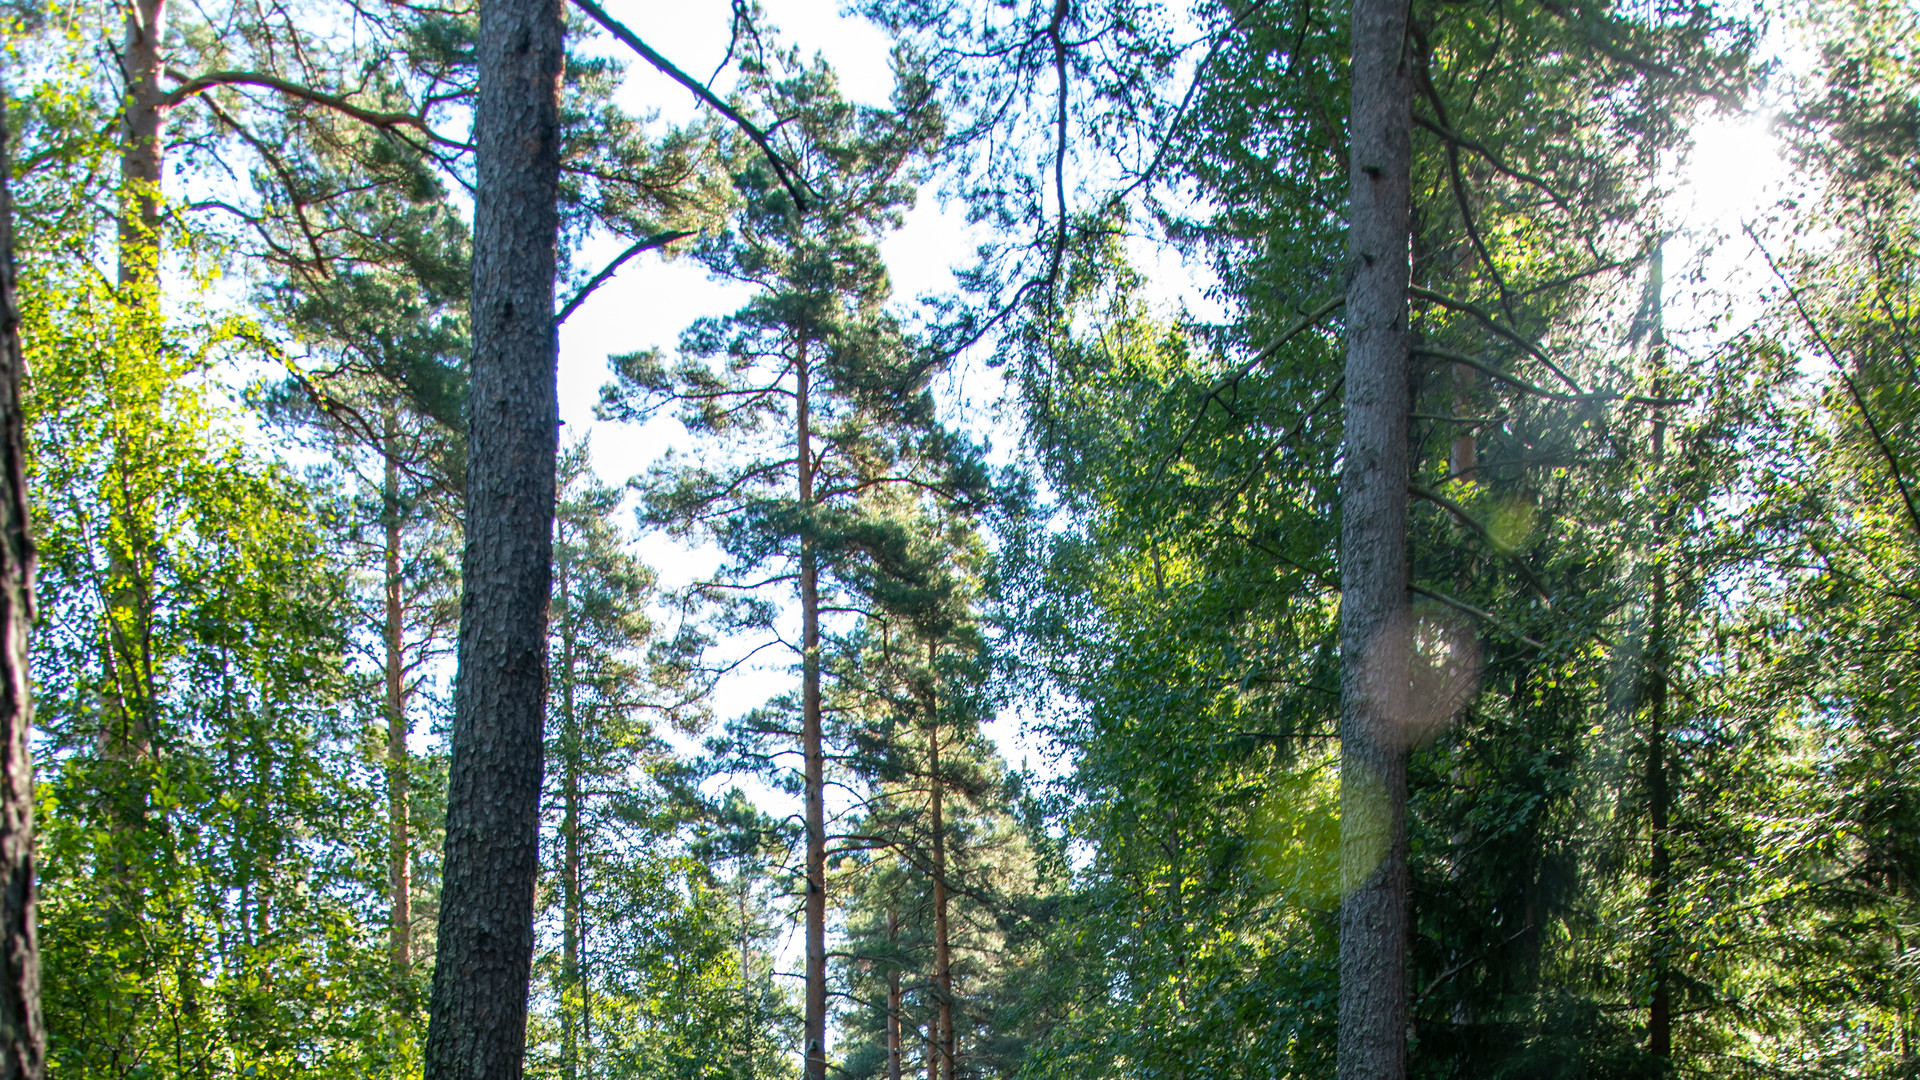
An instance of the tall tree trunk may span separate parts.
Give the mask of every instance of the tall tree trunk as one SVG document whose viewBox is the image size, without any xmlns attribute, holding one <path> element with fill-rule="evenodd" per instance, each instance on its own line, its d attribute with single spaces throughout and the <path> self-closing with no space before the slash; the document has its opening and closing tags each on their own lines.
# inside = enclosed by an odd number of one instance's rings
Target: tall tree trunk
<svg viewBox="0 0 1920 1080">
<path fill-rule="evenodd" d="M 805 919 L 805 1080 L 826 1080 L 825 1034 L 826 1022 L 825 880 L 824 763 L 822 735 L 819 636 L 818 560 L 810 517 L 813 504 L 813 466 L 810 442 L 810 374 L 807 341 L 803 336 L 798 343 L 796 365 L 796 461 L 801 515 L 800 556 L 800 593 L 802 621 L 803 697 L 802 733 L 804 768 L 807 889 Z"/>
<path fill-rule="evenodd" d="M 137 367 L 131 378 L 116 373 L 105 379 L 111 459 L 101 492 L 112 523 L 104 539 L 107 568 L 101 644 L 103 687 L 98 750 L 110 765 L 119 840 L 106 868 L 115 902 L 107 920 L 116 927 L 129 927 L 142 907 L 142 876 L 133 872 L 127 852 L 141 845 L 149 810 L 148 781 L 144 774 L 151 751 L 154 690 L 150 656 L 152 539 L 146 498 L 131 482 L 144 469 L 144 415 L 153 403 L 130 395 L 129 387 L 149 381 L 138 365 L 159 352 L 161 328 L 159 297 L 159 215 L 164 119 L 161 43 L 165 32 L 166 0 L 135 0 L 128 8 L 120 60 L 122 77 L 117 267 L 119 316 L 113 362 Z"/>
<path fill-rule="evenodd" d="M 581 1038 L 572 1000 L 580 991 L 581 856 L 580 831 L 580 733 L 576 711 L 575 614 L 572 603 L 570 551 L 563 542 L 558 551 L 555 570 L 560 612 L 561 661 L 559 674 L 561 714 L 562 821 L 561 828 L 563 847 L 562 884 L 563 921 L 562 996 L 563 1041 L 562 1074 L 565 1080 L 576 1080 Z"/>
<path fill-rule="evenodd" d="M 424 1080 L 520 1080 L 524 1054 L 537 866 L 558 423 L 554 310 L 559 150 L 558 108 L 563 56 L 563 0 L 481 0 L 476 50 L 479 88 L 474 134 L 477 180 L 473 253 L 471 381 L 463 588 L 440 917 Z"/>
<path fill-rule="evenodd" d="M 888 940 L 889 944 L 887 1018 L 887 1055 L 889 1080 L 902 1080 L 903 1051 L 902 1040 L 902 995 L 898 949 L 899 914 L 897 908 L 890 907 L 888 913 Z"/>
<path fill-rule="evenodd" d="M 939 1056 L 937 992 L 930 983 L 927 994 L 926 1046 L 925 1053 L 925 1080 L 940 1080 Z"/>
<path fill-rule="evenodd" d="M 160 135 L 164 117 L 165 93 L 161 85 L 163 69 L 160 47 L 165 28 L 167 0 L 134 0 L 126 16 L 126 36 L 121 55 L 124 88 L 122 126 L 118 281 L 124 286 L 152 286 L 157 269 L 159 206 L 163 147 Z"/>
<path fill-rule="evenodd" d="M 1666 676 L 1671 658 L 1668 621 L 1668 570 L 1665 554 L 1667 529 L 1672 525 L 1663 487 L 1656 487 L 1652 612 L 1648 650 L 1649 668 L 1645 675 L 1648 727 L 1645 780 L 1649 814 L 1649 906 L 1652 922 L 1647 1047 L 1650 1054 L 1664 1063 L 1671 1059 L 1673 1014 L 1670 971 L 1672 945 L 1668 914 L 1672 875 L 1669 842 L 1670 793 L 1666 758 L 1668 689 Z M 1654 396 L 1663 394 L 1665 346 L 1662 310 L 1664 279 L 1663 253 L 1657 245 L 1651 260 L 1649 299 Z M 1665 424 L 1656 419 L 1652 429 L 1650 449 L 1657 478 L 1664 464 Z"/>
<path fill-rule="evenodd" d="M 735 1076 L 743 1080 L 756 1075 L 754 1059 L 759 1019 L 758 997 L 752 988 L 748 925 L 748 892 L 750 885 L 743 860 L 738 872 L 739 967 L 742 984 L 742 1036 L 743 1050 Z"/>
<path fill-rule="evenodd" d="M 159 198 L 162 180 L 164 102 L 162 43 L 167 15 L 166 0 L 135 0 L 126 14 L 126 34 L 120 58 L 123 79 L 117 265 L 122 315 L 118 355 L 150 353 L 159 346 Z M 114 402 L 111 420 L 114 458 L 106 499 L 118 521 L 106 540 L 108 567 L 105 655 L 107 685 L 104 748 L 110 757 L 131 764 L 148 754 L 152 734 L 148 729 L 153 674 L 147 653 L 151 602 L 144 567 L 152 554 L 141 550 L 146 531 L 140 522 L 144 499 L 126 487 L 130 474 L 140 467 L 126 413 L 146 408 L 146 402 Z M 127 813 L 144 818 L 144 801 Z M 121 387 L 109 384 L 108 393 L 117 397 Z"/>
<path fill-rule="evenodd" d="M 937 1062 L 948 1080 L 956 1075 L 953 1003 L 943 806 L 944 784 L 941 774 L 938 707 L 934 668 L 938 646 L 930 641 L 928 645 L 929 684 L 928 691 L 930 814 L 932 835 L 933 899 L 936 995 L 938 1003 L 937 1019 L 939 1051 Z"/>
<path fill-rule="evenodd" d="M 1408 348 L 1411 82 L 1407 51 L 1407 0 L 1355 0 L 1352 10 L 1352 69 L 1345 429 L 1341 548 L 1341 879 L 1338 1080 L 1398 1080 L 1406 1075 L 1408 1023 L 1406 812 L 1407 735 L 1401 710 L 1408 692 L 1408 634 L 1393 625 L 1404 618 L 1407 579 L 1406 522 L 1409 411 Z"/>
<path fill-rule="evenodd" d="M 410 781 L 404 639 L 405 604 L 401 567 L 401 538 L 397 414 L 390 404 L 384 418 L 382 452 L 384 457 L 383 502 L 385 613 L 384 637 L 385 684 L 387 723 L 387 767 L 389 844 L 389 931 L 391 964 L 396 977 L 404 977 L 411 967 L 411 859 L 409 819 Z"/>
<path fill-rule="evenodd" d="M 19 331 L 9 179 L 11 138 L 4 111 L 5 91 L 0 85 L 0 482 L 6 486 L 0 493 L 0 771 L 0 952 L 0 1080 L 37 1080 L 44 1075 L 46 1037 L 40 1006 L 33 820 L 34 791 L 29 733 L 33 714 L 28 669 L 28 642 L 32 619 L 35 551 L 29 532 L 21 390 L 25 366 Z"/>
</svg>

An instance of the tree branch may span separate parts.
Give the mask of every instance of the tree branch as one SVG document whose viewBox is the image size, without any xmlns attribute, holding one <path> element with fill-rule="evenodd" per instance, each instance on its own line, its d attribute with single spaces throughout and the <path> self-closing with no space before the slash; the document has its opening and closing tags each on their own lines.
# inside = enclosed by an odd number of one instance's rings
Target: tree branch
<svg viewBox="0 0 1920 1080">
<path fill-rule="evenodd" d="M 1328 315 L 1344 306 L 1345 295 L 1337 295 L 1324 301 L 1312 311 L 1303 316 L 1279 336 L 1233 371 L 1219 379 L 1202 399 L 1198 411 L 1173 448 L 1157 465 L 1151 483 L 1157 483 L 1170 463 L 1180 455 L 1204 418 L 1208 404 L 1218 399 L 1220 394 L 1235 386 L 1294 337 L 1316 325 Z M 1336 383 L 1323 398 L 1337 390 L 1340 383 Z M 1311 411 L 1318 412 L 1319 404 Z"/>
<path fill-rule="evenodd" d="M 1796 311 L 1826 355 L 1849 392 L 1890 472 L 1903 501 L 1910 522 L 1920 535 L 1920 512 L 1897 457 L 1868 407 L 1865 398 L 1833 346 L 1811 316 L 1798 292 L 1784 274 L 1751 226 L 1743 225 L 1743 229 L 1769 264 L 1770 268 L 1786 290 Z"/>
<path fill-rule="evenodd" d="M 651 235 L 638 240 L 600 271 L 573 295 L 555 316 L 553 322 L 556 327 L 561 324 L 598 288 L 611 278 L 624 263 L 640 253 L 665 246 L 673 241 L 695 235 L 692 230 L 672 230 Z"/>
<path fill-rule="evenodd" d="M 655 68 L 692 92 L 697 99 L 719 113 L 743 131 L 767 156 L 776 176 L 795 201 L 797 209 L 804 214 L 811 209 L 812 201 L 806 184 L 779 155 L 767 133 L 738 112 L 699 81 L 682 71 L 638 37 L 632 30 L 613 18 L 593 0 L 574 0 L 575 5 L 617 39 L 631 48 Z"/>
<path fill-rule="evenodd" d="M 162 103 L 164 107 L 170 107 L 215 87 L 246 85 L 274 90 L 288 96 L 322 105 L 370 125 L 383 128 L 406 127 L 415 129 L 434 142 L 462 149 L 471 149 L 470 145 L 441 136 L 430 128 L 423 118 L 409 113 L 384 112 L 355 105 L 345 97 L 328 93 L 266 73 L 230 70 L 209 72 L 190 77 L 182 72 L 170 70 L 168 76 L 181 80 L 183 84 L 168 93 Z"/>
<path fill-rule="evenodd" d="M 1419 345 L 1410 350 L 1411 354 L 1449 361 L 1470 367 L 1524 392 L 1551 400 L 1575 403 L 1621 401 L 1657 407 L 1687 404 L 1688 398 L 1662 398 L 1605 391 L 1570 394 L 1551 391 L 1504 371 L 1481 359 L 1462 352 L 1435 346 Z"/>
<path fill-rule="evenodd" d="M 1553 598 L 1542 582 L 1524 562 L 1504 545 L 1495 540 L 1487 530 L 1465 507 L 1441 494 L 1410 483 L 1408 489 L 1409 493 L 1432 503 L 1446 510 L 1480 537 L 1495 551 L 1507 557 L 1520 574 L 1539 596 L 1551 606 Z"/>
<path fill-rule="evenodd" d="M 1489 313 L 1476 305 L 1418 286 L 1411 286 L 1408 291 L 1411 297 L 1470 315 L 1494 333 L 1519 346 L 1522 350 L 1545 366 L 1573 389 L 1576 394 L 1586 393 L 1577 381 L 1549 357 L 1529 339 L 1501 323 Z"/>
</svg>

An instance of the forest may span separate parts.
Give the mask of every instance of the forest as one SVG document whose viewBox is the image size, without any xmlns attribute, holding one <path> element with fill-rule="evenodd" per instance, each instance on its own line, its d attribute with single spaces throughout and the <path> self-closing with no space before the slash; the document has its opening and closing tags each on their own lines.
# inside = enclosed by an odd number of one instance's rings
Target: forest
<svg viewBox="0 0 1920 1080">
<path fill-rule="evenodd" d="M 846 0 L 0 0 L 0 1080 L 984 1080 L 1920 1078 L 1920 7 L 1907 0 Z"/>
</svg>

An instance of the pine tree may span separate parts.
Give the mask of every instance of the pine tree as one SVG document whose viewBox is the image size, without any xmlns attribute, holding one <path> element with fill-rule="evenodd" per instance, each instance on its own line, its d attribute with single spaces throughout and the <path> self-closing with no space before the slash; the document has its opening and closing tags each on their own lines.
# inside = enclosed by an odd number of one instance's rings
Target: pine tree
<svg viewBox="0 0 1920 1080">
<path fill-rule="evenodd" d="M 680 403 L 682 423 L 708 440 L 710 459 L 683 466 L 673 458 L 655 469 L 647 496 L 648 520 L 683 535 L 700 528 L 714 536 L 731 561 L 704 590 L 722 594 L 759 577 L 795 585 L 800 616 L 798 728 L 751 732 L 753 742 L 772 735 L 796 739 L 805 761 L 799 785 L 806 803 L 807 1077 L 825 1077 L 827 888 L 824 789 L 827 755 L 822 711 L 823 611 L 836 606 L 839 538 L 855 525 L 859 493 L 875 485 L 952 483 L 943 440 L 929 433 L 928 367 L 883 308 L 890 288 L 875 243 L 910 203 L 917 161 L 939 128 L 924 106 L 924 88 L 903 71 L 894 111 L 853 106 L 840 99 L 831 72 L 819 66 L 756 76 L 754 91 L 767 111 L 783 118 L 781 147 L 818 197 L 818 206 L 804 215 L 767 157 L 752 157 L 734 178 L 743 205 L 731 231 L 702 242 L 695 252 L 716 274 L 756 285 L 759 295 L 734 316 L 697 323 L 682 340 L 686 361 L 669 371 L 652 352 L 615 358 L 616 384 L 603 391 L 602 414 L 618 419 L 639 419 L 670 403 Z M 746 624 L 770 622 L 770 600 L 742 609 Z M 724 356 L 716 369 L 699 361 Z"/>
<path fill-rule="evenodd" d="M 558 233 L 559 113 L 564 24 L 558 0 L 522 0 L 485 5 L 477 38 L 480 81 L 475 126 L 477 184 L 471 305 L 474 338 L 469 401 L 462 597 L 441 905 L 425 1063 L 427 1080 L 506 1080 L 520 1075 L 525 1050 L 547 673 L 546 641 L 557 426 L 554 296 Z"/>
</svg>

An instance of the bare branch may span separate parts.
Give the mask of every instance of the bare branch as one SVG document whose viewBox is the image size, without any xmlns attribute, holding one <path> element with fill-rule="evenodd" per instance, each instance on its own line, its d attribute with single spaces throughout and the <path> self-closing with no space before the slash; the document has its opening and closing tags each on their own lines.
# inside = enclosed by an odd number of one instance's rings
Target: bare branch
<svg viewBox="0 0 1920 1080">
<path fill-rule="evenodd" d="M 591 279 L 564 304 L 553 320 L 555 326 L 562 324 L 593 292 L 611 278 L 626 261 L 643 252 L 663 247 L 672 242 L 696 234 L 689 230 L 673 230 L 654 234 L 636 241 Z"/>
<path fill-rule="evenodd" d="M 168 71 L 169 76 L 183 82 L 163 99 L 163 106 L 170 107 L 215 87 L 247 85 L 274 90 L 288 96 L 322 105 L 372 126 L 383 128 L 407 127 L 418 131 L 434 142 L 462 149 L 471 149 L 470 145 L 438 135 L 421 117 L 408 113 L 378 111 L 356 105 L 343 96 L 328 93 L 266 73 L 243 71 L 216 71 L 190 77 L 180 71 Z"/>
<path fill-rule="evenodd" d="M 777 177 L 795 201 L 797 209 L 802 213 L 810 211 L 812 199 L 805 183 L 775 149 L 767 133 L 733 108 L 701 82 L 682 71 L 638 37 L 632 30 L 613 18 L 593 0 L 573 0 L 578 7 L 617 39 L 631 48 L 658 70 L 691 91 L 697 99 L 719 113 L 739 128 L 766 154 Z"/>
</svg>

